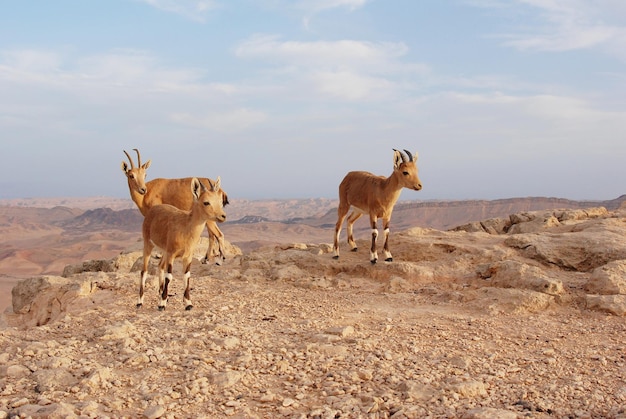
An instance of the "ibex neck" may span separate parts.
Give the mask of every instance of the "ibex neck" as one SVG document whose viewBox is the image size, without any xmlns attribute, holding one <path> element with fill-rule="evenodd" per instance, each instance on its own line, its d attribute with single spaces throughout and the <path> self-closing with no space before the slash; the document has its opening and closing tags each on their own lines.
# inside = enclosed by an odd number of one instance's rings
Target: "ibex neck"
<svg viewBox="0 0 626 419">
<path fill-rule="evenodd" d="M 189 212 L 189 216 L 190 222 L 193 226 L 198 226 L 202 227 L 209 221 L 206 214 L 201 206 L 194 204 Z"/>
<path fill-rule="evenodd" d="M 398 199 L 400 195 L 401 191 L 403 187 L 398 180 L 397 176 L 398 176 L 395 170 L 382 184 L 382 186 L 386 196 L 388 196 L 390 202 L 395 203 Z"/>
<path fill-rule="evenodd" d="M 136 205 L 144 217 L 146 211 L 144 207 L 144 195 L 140 194 L 133 189 L 129 183 L 129 189 L 131 198 Z"/>
</svg>

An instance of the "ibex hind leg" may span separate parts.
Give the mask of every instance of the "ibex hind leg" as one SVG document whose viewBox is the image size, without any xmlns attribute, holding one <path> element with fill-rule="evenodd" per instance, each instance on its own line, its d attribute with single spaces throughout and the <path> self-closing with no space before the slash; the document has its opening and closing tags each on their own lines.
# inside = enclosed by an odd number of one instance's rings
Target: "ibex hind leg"
<svg viewBox="0 0 626 419">
<path fill-rule="evenodd" d="M 351 248 L 351 251 L 356 252 L 358 249 L 357 245 L 354 239 L 353 230 L 353 224 L 364 214 L 361 212 L 356 210 L 352 210 L 354 211 L 348 216 L 347 223 L 347 239 L 349 244 Z"/>
<path fill-rule="evenodd" d="M 349 207 L 347 208 L 340 206 L 338 210 L 338 219 L 335 227 L 335 231 L 333 249 L 333 259 L 339 259 L 339 239 L 342 225 L 349 209 Z"/>
<path fill-rule="evenodd" d="M 167 304 L 168 294 L 168 289 L 169 285 L 173 278 L 172 271 L 172 267 L 171 263 L 168 267 L 168 272 L 165 274 L 163 287 L 160 296 L 160 300 L 158 306 L 158 310 L 161 311 L 165 310 Z"/>
<path fill-rule="evenodd" d="M 376 247 L 376 243 L 378 234 L 378 230 L 376 228 L 372 228 L 372 242 L 370 252 L 370 262 L 373 264 L 377 263 L 378 257 Z"/>
<path fill-rule="evenodd" d="M 148 269 L 150 258 L 151 253 L 154 247 L 149 241 L 144 241 L 143 256 L 143 263 L 142 270 L 140 275 L 139 284 L 139 294 L 136 306 L 138 308 L 142 307 L 145 290 L 146 281 L 148 274 Z"/>
<path fill-rule="evenodd" d="M 143 270 L 141 274 L 139 282 L 139 295 L 136 306 L 137 308 L 141 308 L 143 304 L 143 298 L 144 296 L 146 279 L 148 274 L 147 270 Z"/>
<path fill-rule="evenodd" d="M 224 235 L 216 226 L 217 232 L 212 231 L 207 223 L 207 231 L 209 239 L 209 243 L 207 251 L 205 257 L 201 259 L 201 264 L 211 264 L 214 259 L 216 265 L 221 266 L 226 259 L 225 254 Z M 215 247 L 217 247 L 217 252 L 215 251 Z"/>
</svg>

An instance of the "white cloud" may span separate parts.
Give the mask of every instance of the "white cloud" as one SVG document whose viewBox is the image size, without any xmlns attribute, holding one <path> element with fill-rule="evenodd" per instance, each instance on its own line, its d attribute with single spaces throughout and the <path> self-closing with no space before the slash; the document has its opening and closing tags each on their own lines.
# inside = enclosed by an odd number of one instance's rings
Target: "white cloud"
<svg viewBox="0 0 626 419">
<path fill-rule="evenodd" d="M 384 79 L 359 75 L 346 70 L 333 72 L 328 71 L 315 73 L 311 76 L 313 81 L 317 86 L 319 91 L 325 94 L 342 99 L 354 101 L 366 98 L 376 94 L 384 94 L 385 90 L 393 89 L 394 83 Z"/>
<path fill-rule="evenodd" d="M 258 58 L 270 60 L 277 60 L 299 65 L 314 65 L 322 67 L 334 67 L 344 65 L 367 65 L 379 67 L 387 65 L 390 60 L 395 60 L 405 55 L 408 51 L 408 47 L 404 43 L 381 42 L 369 42 L 349 40 L 304 42 L 294 41 L 281 41 L 278 36 L 257 34 L 242 43 L 234 50 L 237 56 L 245 58 Z"/>
<path fill-rule="evenodd" d="M 326 10 L 344 7 L 351 11 L 358 9 L 362 7 L 366 4 L 368 0 L 301 0 L 297 2 L 297 7 L 306 11 L 316 13 Z"/>
<path fill-rule="evenodd" d="M 185 125 L 209 129 L 214 131 L 223 132 L 235 132 L 247 130 L 251 127 L 262 123 L 267 119 L 267 115 L 263 112 L 244 108 L 228 111 L 214 112 L 202 114 L 180 113 L 171 115 L 171 120 L 177 123 Z"/>
<path fill-rule="evenodd" d="M 207 13 L 217 7 L 217 2 L 213 0 L 135 0 L 146 3 L 151 6 L 164 11 L 177 14 L 191 20 L 202 22 L 206 20 Z"/>
<path fill-rule="evenodd" d="M 524 50 L 555 51 L 567 51 L 580 49 L 599 48 L 616 55 L 626 58 L 623 51 L 626 46 L 626 3 L 614 0 L 601 0 L 592 2 L 584 0 L 518 0 L 514 2 L 504 2 L 500 0 L 477 0 L 469 2 L 473 5 L 498 10 L 504 10 L 528 17 L 527 12 L 531 12 L 530 16 L 534 16 L 535 24 L 529 24 L 527 19 L 523 19 L 525 27 L 501 35 L 505 45 Z"/>
<path fill-rule="evenodd" d="M 297 41 L 282 41 L 279 37 L 270 35 L 255 35 L 239 44 L 235 50 L 235 55 L 241 58 L 264 61 L 273 67 L 273 73 L 279 72 L 284 76 L 283 85 L 290 80 L 304 87 L 313 87 L 318 94 L 326 95 L 336 99 L 349 100 L 357 100 L 384 95 L 403 84 L 403 78 L 412 78 L 417 75 L 422 76 L 430 71 L 426 66 L 414 63 L 405 63 L 401 60 L 408 52 L 408 48 L 404 43 L 382 42 L 370 42 L 350 40 L 303 42 Z"/>
</svg>

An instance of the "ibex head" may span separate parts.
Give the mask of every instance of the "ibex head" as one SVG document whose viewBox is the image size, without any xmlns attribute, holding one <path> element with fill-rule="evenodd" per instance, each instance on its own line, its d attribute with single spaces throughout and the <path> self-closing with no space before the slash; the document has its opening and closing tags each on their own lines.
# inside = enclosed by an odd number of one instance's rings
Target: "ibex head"
<svg viewBox="0 0 626 419">
<path fill-rule="evenodd" d="M 144 195 L 147 191 L 145 180 L 146 174 L 146 170 L 151 165 L 151 160 L 148 160 L 145 164 L 141 165 L 141 157 L 138 149 L 134 149 L 137 154 L 137 166 L 135 167 L 132 159 L 128 153 L 124 150 L 124 152 L 128 158 L 130 163 L 130 167 L 124 160 L 120 166 L 128 179 L 129 188 L 140 194 Z"/>
<path fill-rule="evenodd" d="M 416 163 L 418 153 L 416 152 L 413 154 L 405 149 L 406 156 L 401 151 L 394 149 L 394 173 L 397 173 L 400 184 L 404 187 L 418 191 L 422 189 L 422 184 L 418 176 L 418 169 Z"/>
<path fill-rule="evenodd" d="M 200 204 L 207 220 L 218 221 L 222 222 L 226 220 L 226 215 L 223 209 L 223 196 L 220 188 L 221 180 L 219 176 L 218 176 L 215 182 L 209 181 L 210 187 L 209 189 L 196 178 L 193 178 L 191 184 L 191 191 L 194 197 L 194 201 Z"/>
</svg>

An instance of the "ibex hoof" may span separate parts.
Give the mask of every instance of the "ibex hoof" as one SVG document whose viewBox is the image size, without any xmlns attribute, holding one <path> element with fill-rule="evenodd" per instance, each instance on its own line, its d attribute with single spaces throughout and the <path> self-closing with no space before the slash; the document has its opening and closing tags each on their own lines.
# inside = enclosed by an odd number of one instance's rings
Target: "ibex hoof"
<svg viewBox="0 0 626 419">
<path fill-rule="evenodd" d="M 376 264 L 377 263 L 377 259 L 373 259 L 369 262 L 371 262 L 371 264 Z"/>
<path fill-rule="evenodd" d="M 185 308 L 185 310 L 189 311 L 190 310 L 193 308 L 193 305 L 189 304 L 191 305 L 187 305 Z"/>
<path fill-rule="evenodd" d="M 142 303 L 137 303 L 136 306 L 136 308 L 141 308 L 142 307 Z"/>
<path fill-rule="evenodd" d="M 392 262 L 393 260 L 393 258 L 391 257 L 387 258 L 384 260 L 387 262 Z"/>
<path fill-rule="evenodd" d="M 160 311 L 164 311 L 165 310 L 165 306 L 158 306 L 158 310 Z"/>
<path fill-rule="evenodd" d="M 353 252 L 357 252 L 358 251 L 358 247 L 355 247 L 350 250 Z"/>
<path fill-rule="evenodd" d="M 340 258 L 338 257 L 340 256 L 336 255 L 332 257 L 333 259 L 337 260 Z"/>
</svg>

